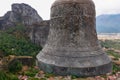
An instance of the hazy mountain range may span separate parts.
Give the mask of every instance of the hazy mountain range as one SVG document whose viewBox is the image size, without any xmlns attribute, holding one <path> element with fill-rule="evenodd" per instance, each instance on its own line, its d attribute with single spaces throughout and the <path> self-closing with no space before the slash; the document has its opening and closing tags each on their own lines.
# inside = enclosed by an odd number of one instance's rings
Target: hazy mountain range
<svg viewBox="0 0 120 80">
<path fill-rule="evenodd" d="M 96 22 L 97 32 L 100 33 L 120 33 L 120 14 L 111 14 L 107 15 L 101 15 L 96 18 Z"/>
</svg>

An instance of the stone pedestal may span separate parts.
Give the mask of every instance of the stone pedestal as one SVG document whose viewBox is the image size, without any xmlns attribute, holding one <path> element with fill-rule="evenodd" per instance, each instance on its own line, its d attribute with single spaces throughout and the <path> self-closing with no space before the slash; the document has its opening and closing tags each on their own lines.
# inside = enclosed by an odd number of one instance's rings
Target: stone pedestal
<svg viewBox="0 0 120 80">
<path fill-rule="evenodd" d="M 98 75 L 105 74 L 111 71 L 112 67 L 111 63 L 111 59 L 107 56 L 105 52 L 103 52 L 98 42 L 96 31 L 95 18 L 95 8 L 94 3 L 90 0 L 56 0 L 53 4 L 51 8 L 51 12 L 50 29 L 48 40 L 42 51 L 37 55 L 38 64 L 40 68 L 46 72 L 51 73 L 53 73 L 59 75 L 67 75 L 86 76 L 93 76 Z"/>
</svg>

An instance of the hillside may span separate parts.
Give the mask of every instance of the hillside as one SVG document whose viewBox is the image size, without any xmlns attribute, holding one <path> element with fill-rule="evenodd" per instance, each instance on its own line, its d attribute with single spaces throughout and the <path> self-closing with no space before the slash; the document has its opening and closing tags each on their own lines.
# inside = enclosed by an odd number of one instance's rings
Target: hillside
<svg viewBox="0 0 120 80">
<path fill-rule="evenodd" d="M 22 3 L 15 3 L 11 5 L 11 10 L 6 12 L 6 14 L 4 16 L 0 17 L 0 30 L 8 30 L 10 28 L 15 28 L 18 24 L 22 24 L 25 28 L 25 31 L 24 32 L 29 38 L 32 43 L 36 43 L 36 44 L 41 46 L 43 47 L 46 42 L 49 30 L 49 20 L 47 21 L 42 19 L 42 18 L 33 7 L 28 4 Z"/>
<path fill-rule="evenodd" d="M 5 53 L 3 55 L 9 56 L 9 55 L 24 56 L 30 56 L 35 57 L 41 49 L 41 47 L 36 45 L 32 43 L 31 42 L 27 36 L 26 37 L 25 31 L 25 27 L 23 25 L 19 25 L 13 28 L 11 28 L 5 31 L 0 30 L 0 52 L 1 52 Z"/>
<path fill-rule="evenodd" d="M 20 23 L 24 25 L 26 27 L 30 28 L 31 25 L 35 23 L 37 23 L 43 21 L 43 20 L 39 15 L 36 10 L 29 5 L 24 3 L 18 4 L 19 3 L 15 3 L 11 5 L 11 11 L 7 11 L 5 15 L 2 17 L 0 17 L 0 30 L 5 30 L 9 28 L 17 26 L 15 25 L 19 23 Z"/>
<path fill-rule="evenodd" d="M 120 33 L 120 21 L 119 23 L 120 19 L 120 14 L 115 14 L 117 15 L 110 14 L 112 15 L 101 15 L 96 18 L 96 22 L 97 32 L 100 33 Z"/>
</svg>

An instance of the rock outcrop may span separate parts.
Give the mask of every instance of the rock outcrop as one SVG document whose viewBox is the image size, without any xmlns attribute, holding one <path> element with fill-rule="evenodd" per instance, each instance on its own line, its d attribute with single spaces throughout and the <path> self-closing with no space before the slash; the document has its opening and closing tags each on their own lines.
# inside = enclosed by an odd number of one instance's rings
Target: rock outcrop
<svg viewBox="0 0 120 80">
<path fill-rule="evenodd" d="M 13 4 L 12 7 L 12 11 L 8 11 L 0 20 L 0 27 L 1 25 L 0 29 L 4 30 L 10 27 L 16 27 L 14 26 L 18 23 L 20 23 L 26 26 L 27 27 L 28 27 L 33 24 L 36 23 L 43 21 L 43 19 L 38 15 L 37 11 L 30 6 L 26 4 L 22 3 L 23 4 Z"/>
<path fill-rule="evenodd" d="M 13 4 L 12 6 L 12 10 L 7 12 L 3 17 L 0 17 L 0 30 L 7 30 L 7 29 L 12 27 L 16 27 L 17 24 L 21 24 L 25 26 L 27 30 L 26 31 L 26 32 L 28 36 L 32 42 L 42 46 L 43 47 L 46 42 L 49 30 L 49 20 L 47 21 L 43 21 L 43 19 L 38 15 L 37 11 L 30 6 L 26 4 L 22 3 L 23 4 Z"/>
<path fill-rule="evenodd" d="M 33 24 L 33 26 L 31 30 L 32 30 L 29 35 L 30 38 L 32 42 L 38 45 L 41 45 L 43 47 L 45 45 L 49 32 L 49 20 L 45 20 L 47 21 L 43 21 L 38 23 Z"/>
<path fill-rule="evenodd" d="M 12 11 L 8 11 L 1 19 L 0 22 L 2 23 L 0 23 L 2 31 L 3 30 L 5 30 L 9 28 L 10 27 L 14 27 L 15 25 L 16 19 L 15 21 L 15 16 L 14 16 Z"/>
<path fill-rule="evenodd" d="M 35 23 L 43 21 L 42 20 L 42 18 L 38 15 L 37 11 L 28 5 L 23 3 L 21 4 L 13 4 L 12 7 L 12 11 L 14 14 L 14 16 L 16 16 L 18 21 L 19 21 L 23 22 L 21 23 L 27 26 L 31 25 Z"/>
</svg>

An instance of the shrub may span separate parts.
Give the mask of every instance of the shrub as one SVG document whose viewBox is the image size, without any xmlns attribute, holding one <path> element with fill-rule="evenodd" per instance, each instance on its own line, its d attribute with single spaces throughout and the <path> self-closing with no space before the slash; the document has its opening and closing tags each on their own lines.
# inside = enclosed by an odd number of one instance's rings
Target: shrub
<svg viewBox="0 0 120 80">
<path fill-rule="evenodd" d="M 9 74 L 10 80 L 19 80 L 17 76 L 13 74 Z"/>
<path fill-rule="evenodd" d="M 50 78 L 50 77 L 54 77 L 55 75 L 50 73 L 46 73 L 45 76 L 45 77 Z"/>
<path fill-rule="evenodd" d="M 26 70 L 25 75 L 32 77 L 33 77 L 37 74 L 29 71 L 27 71 Z"/>
<path fill-rule="evenodd" d="M 119 71 L 120 71 L 120 66 L 117 65 L 113 63 L 112 71 L 113 69 L 112 73 L 113 71 L 113 75 L 114 74 Z"/>
<path fill-rule="evenodd" d="M 39 71 L 39 70 L 32 68 L 29 69 L 29 70 L 25 72 L 25 75 L 32 77 L 34 77 Z"/>
<path fill-rule="evenodd" d="M 7 74 L 3 71 L 0 71 L 0 80 L 10 80 L 10 79 Z"/>
<path fill-rule="evenodd" d="M 37 78 L 30 78 L 27 80 L 40 80 Z"/>
<path fill-rule="evenodd" d="M 15 73 L 21 70 L 22 68 L 22 63 L 20 61 L 16 60 L 12 62 L 8 65 L 8 68 L 10 72 Z"/>
<path fill-rule="evenodd" d="M 39 80 L 48 80 L 46 78 L 42 78 Z"/>
<path fill-rule="evenodd" d="M 118 49 L 119 51 L 120 47 L 120 40 L 107 40 L 103 41 L 99 41 L 101 42 L 101 46 L 107 48 L 111 48 Z"/>
<path fill-rule="evenodd" d="M 19 38 L 15 37 L 14 35 L 3 32 L 0 32 L 0 50 L 4 52 L 6 56 L 10 55 L 25 56 L 37 56 L 35 55 L 39 53 L 39 52 L 42 48 L 30 42 L 31 41 L 23 37 Z"/>
</svg>

